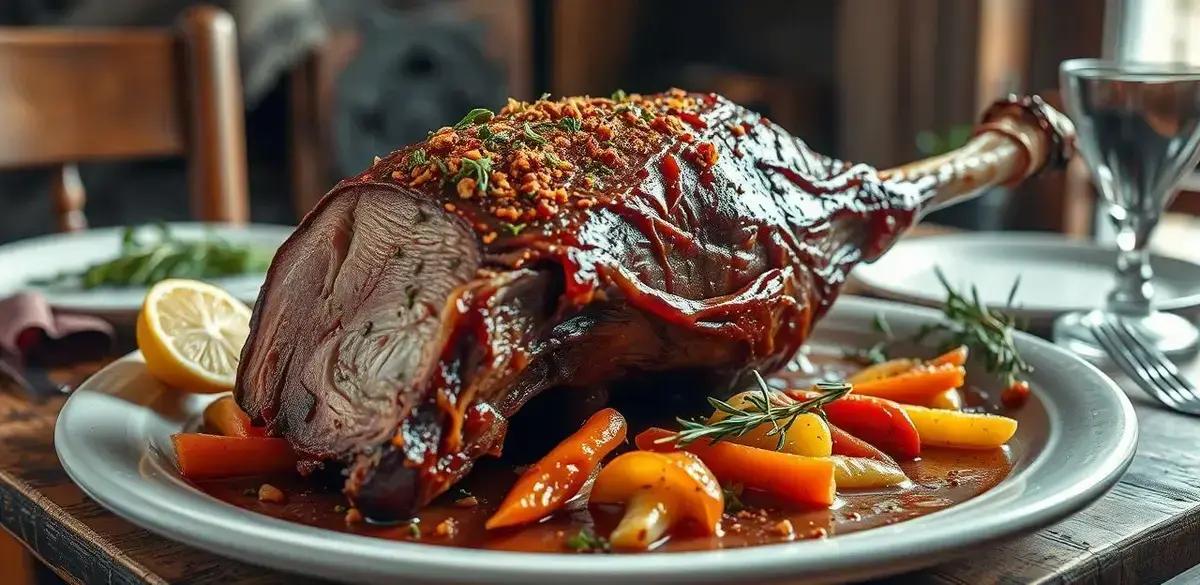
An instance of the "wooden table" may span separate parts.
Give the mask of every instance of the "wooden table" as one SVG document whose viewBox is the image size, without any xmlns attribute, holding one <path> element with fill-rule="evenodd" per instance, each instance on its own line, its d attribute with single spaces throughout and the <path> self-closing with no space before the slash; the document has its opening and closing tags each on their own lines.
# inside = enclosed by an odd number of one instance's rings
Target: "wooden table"
<svg viewBox="0 0 1200 585">
<path fill-rule="evenodd" d="M 884 582 L 980 584 L 986 583 L 1105 582 L 1159 583 L 1200 563 L 1200 420 L 1164 410 L 1125 380 L 1121 383 L 1135 404 L 1141 428 L 1139 451 L 1127 474 L 1110 493 L 1080 513 L 1034 534 L 983 548 L 967 558 Z M 167 540 L 120 519 L 89 499 L 70 481 L 56 457 L 52 441 L 55 418 L 64 401 L 60 396 L 38 404 L 0 389 L 0 524 L 27 546 L 29 550 L 68 582 L 126 584 L 161 583 L 218 583 L 223 584 L 316 583 L 308 579 L 251 566 Z M 1200 382 L 1200 362 L 1188 367 L 1190 378 Z M 0 564 L 0 580 L 8 584 L 6 564 Z"/>
</svg>

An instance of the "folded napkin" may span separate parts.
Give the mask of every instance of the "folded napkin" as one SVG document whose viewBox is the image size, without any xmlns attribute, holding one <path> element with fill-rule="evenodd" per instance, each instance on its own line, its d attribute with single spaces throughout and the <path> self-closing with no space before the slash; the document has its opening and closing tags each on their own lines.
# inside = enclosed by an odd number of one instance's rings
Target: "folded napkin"
<svg viewBox="0 0 1200 585">
<path fill-rule="evenodd" d="M 68 365 L 75 362 L 98 359 L 112 351 L 115 333 L 112 326 L 102 319 L 84 315 L 54 313 L 47 302 L 40 294 L 23 292 L 0 300 L 0 386 L 5 380 L 29 391 L 43 385 L 44 368 Z"/>
</svg>

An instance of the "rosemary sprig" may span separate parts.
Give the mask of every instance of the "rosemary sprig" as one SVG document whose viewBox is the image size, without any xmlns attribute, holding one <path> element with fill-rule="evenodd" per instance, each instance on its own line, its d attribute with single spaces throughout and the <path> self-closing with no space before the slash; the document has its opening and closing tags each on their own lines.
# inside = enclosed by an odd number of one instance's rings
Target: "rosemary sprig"
<svg viewBox="0 0 1200 585">
<path fill-rule="evenodd" d="M 568 548 L 572 549 L 578 552 L 608 552 L 612 549 L 608 540 L 598 535 L 589 527 L 584 527 L 576 534 L 566 539 L 565 544 Z"/>
<path fill-rule="evenodd" d="M 475 108 L 469 112 L 458 122 L 452 127 L 456 130 L 461 130 L 473 125 L 486 122 L 492 119 L 495 115 L 492 111 L 485 108 Z"/>
<path fill-rule="evenodd" d="M 851 391 L 851 385 L 840 382 L 820 382 L 816 386 L 821 395 L 804 401 L 780 404 L 773 397 L 774 392 L 756 370 L 754 374 L 761 393 L 746 397 L 751 406 L 744 411 L 724 401 L 711 397 L 707 400 L 717 410 L 726 414 L 725 418 L 716 421 L 677 419 L 682 429 L 673 435 L 658 439 L 655 443 L 673 443 L 684 446 L 701 439 L 707 439 L 714 444 L 722 440 L 741 436 L 763 425 L 769 424 L 773 427 L 765 436 L 778 436 L 777 450 L 784 446 L 787 432 L 800 415 L 812 412 L 820 413 L 823 406 L 844 396 Z"/>
<path fill-rule="evenodd" d="M 939 268 L 935 272 L 947 295 L 942 311 L 949 323 L 937 323 L 923 326 L 913 340 L 920 341 L 935 333 L 943 334 L 942 349 L 948 349 L 960 345 L 967 345 L 974 355 L 983 355 L 988 372 L 1002 375 L 1009 386 L 1015 382 L 1019 375 L 1034 370 L 1017 352 L 1012 332 L 1018 328 L 1016 319 L 1005 311 L 990 309 L 981 301 L 976 287 L 971 287 L 969 296 L 955 291 Z M 1013 284 L 1006 301 L 1006 308 L 1011 308 L 1020 283 L 1019 277 Z"/>
</svg>

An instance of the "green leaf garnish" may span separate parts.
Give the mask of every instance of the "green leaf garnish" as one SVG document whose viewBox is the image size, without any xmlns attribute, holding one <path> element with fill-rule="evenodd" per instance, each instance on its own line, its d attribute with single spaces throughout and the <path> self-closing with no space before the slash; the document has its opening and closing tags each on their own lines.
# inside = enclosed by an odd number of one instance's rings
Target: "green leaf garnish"
<svg viewBox="0 0 1200 585">
<path fill-rule="evenodd" d="M 473 125 L 486 122 L 492 119 L 495 115 L 492 111 L 485 108 L 475 108 L 469 112 L 457 123 L 452 127 L 456 130 L 461 130 Z"/>
</svg>

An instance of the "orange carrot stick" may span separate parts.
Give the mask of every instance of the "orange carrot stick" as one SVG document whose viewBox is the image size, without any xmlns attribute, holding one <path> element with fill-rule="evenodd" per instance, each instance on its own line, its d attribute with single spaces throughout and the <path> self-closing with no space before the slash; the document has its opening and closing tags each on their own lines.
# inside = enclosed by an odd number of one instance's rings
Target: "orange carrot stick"
<svg viewBox="0 0 1200 585">
<path fill-rule="evenodd" d="M 239 406 L 232 396 L 224 396 L 209 404 L 204 411 L 203 416 L 205 430 L 211 433 L 233 437 L 265 437 L 265 428 L 253 426 L 248 416 Z"/>
<path fill-rule="evenodd" d="M 194 480 L 277 473 L 295 470 L 297 458 L 290 445 L 285 439 L 262 437 L 232 437 L 195 433 L 180 433 L 171 436 L 176 453 L 178 467 L 185 478 Z"/>
<path fill-rule="evenodd" d="M 701 439 L 681 449 L 696 454 L 720 481 L 734 483 L 739 483 L 749 488 L 761 490 L 795 503 L 829 507 L 835 500 L 834 463 L 828 458 L 807 457 L 727 442 L 710 443 Z M 656 443 L 656 441 L 673 435 L 669 430 L 654 427 L 637 435 L 635 442 L 640 450 L 671 451 L 678 449 L 673 443 Z"/>
<path fill-rule="evenodd" d="M 960 387 L 964 383 L 965 371 L 962 366 L 951 364 L 924 366 L 890 377 L 866 382 L 854 386 L 853 392 L 860 395 L 871 396 L 902 402 L 923 404 L 947 389 Z"/>
<path fill-rule="evenodd" d="M 927 365 L 941 365 L 950 364 L 960 366 L 964 366 L 969 356 L 969 348 L 965 345 L 960 345 L 928 361 Z"/>
<path fill-rule="evenodd" d="M 568 500 L 576 495 L 603 458 L 626 439 L 627 425 L 623 416 L 614 409 L 606 408 L 592 415 L 577 432 L 566 438 L 520 477 L 496 512 L 486 523 L 486 529 L 506 527 L 532 522 L 544 517 L 558 509 Z"/>
</svg>

